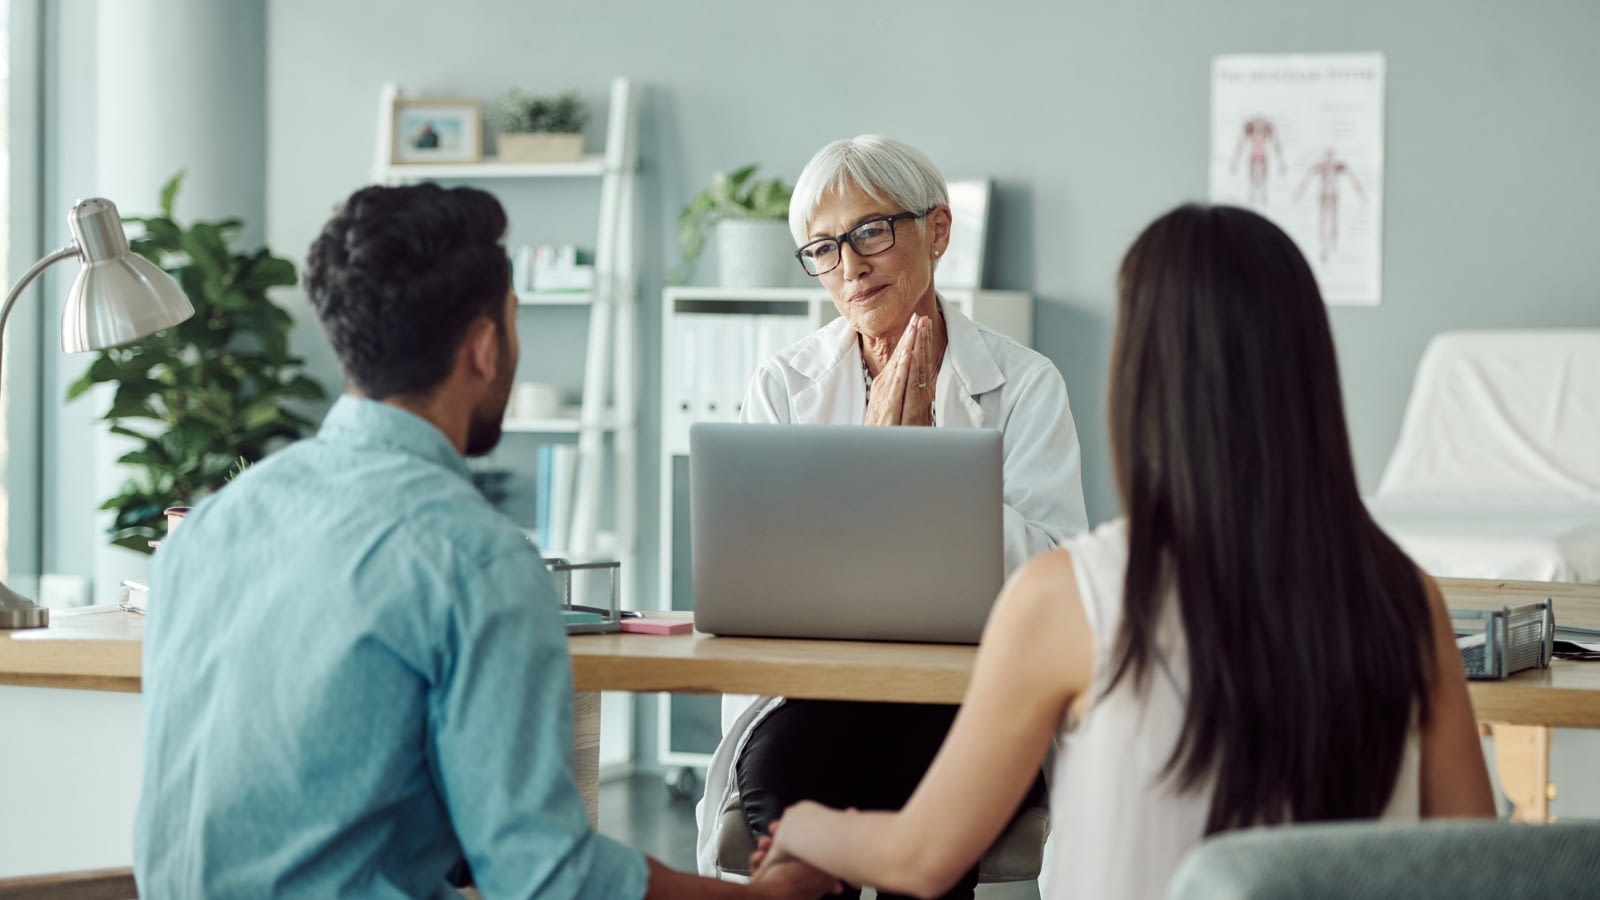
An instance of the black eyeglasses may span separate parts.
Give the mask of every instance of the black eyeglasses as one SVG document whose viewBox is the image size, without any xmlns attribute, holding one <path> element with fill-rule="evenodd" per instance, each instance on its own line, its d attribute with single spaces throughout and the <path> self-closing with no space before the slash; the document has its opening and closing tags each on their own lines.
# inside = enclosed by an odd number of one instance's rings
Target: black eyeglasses
<svg viewBox="0 0 1600 900">
<path fill-rule="evenodd" d="M 839 265 L 842 254 L 842 245 L 847 242 L 858 255 L 864 257 L 882 253 L 895 246 L 896 234 L 895 223 L 901 220 L 922 218 L 932 211 L 932 207 L 921 212 L 906 212 L 870 219 L 859 224 L 847 232 L 836 236 L 820 238 L 801 246 L 794 254 L 808 275 L 815 277 L 830 272 Z"/>
</svg>

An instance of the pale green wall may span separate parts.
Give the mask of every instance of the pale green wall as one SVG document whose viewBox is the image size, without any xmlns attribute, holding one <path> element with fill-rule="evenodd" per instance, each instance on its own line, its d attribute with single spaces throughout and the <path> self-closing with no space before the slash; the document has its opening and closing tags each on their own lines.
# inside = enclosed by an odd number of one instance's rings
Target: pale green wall
<svg viewBox="0 0 1600 900">
<path fill-rule="evenodd" d="M 1335 7 L 1261 0 L 1102 3 L 924 2 L 775 4 L 728 0 L 661 4 L 614 0 L 550 3 L 327 2 L 278 0 L 270 5 L 268 205 L 271 243 L 282 253 L 301 254 L 336 201 L 369 178 L 378 86 L 391 79 L 414 91 L 489 98 L 512 86 L 549 90 L 572 86 L 601 102 L 608 78 L 623 73 L 646 85 L 642 134 L 644 367 L 647 399 L 657 367 L 660 277 L 676 252 L 672 218 L 713 169 L 755 160 L 791 178 L 822 142 L 870 130 L 895 135 L 923 149 L 952 177 L 986 174 L 997 182 L 989 284 L 1037 294 L 1036 345 L 1065 372 L 1084 448 L 1091 519 L 1115 514 L 1102 421 L 1114 267 L 1136 231 L 1167 206 L 1206 195 L 1209 60 L 1218 52 L 1379 51 L 1388 55 L 1384 303 L 1379 309 L 1332 309 L 1362 484 L 1373 487 L 1395 437 L 1415 362 L 1429 335 L 1461 326 L 1600 325 L 1591 259 L 1600 182 L 1592 173 L 1600 134 L 1600 61 L 1588 46 L 1600 31 L 1600 6 L 1591 2 L 1349 2 Z M 518 190 L 506 194 L 520 235 L 541 236 L 544 222 L 593 221 L 584 195 Z M 647 567 L 654 538 L 658 410 L 647 403 L 642 430 L 641 494 Z M 316 331 L 306 327 L 300 344 L 331 380 L 337 372 Z M 565 238 L 586 240 L 588 223 Z M 575 325 L 552 326 L 571 339 Z"/>
</svg>

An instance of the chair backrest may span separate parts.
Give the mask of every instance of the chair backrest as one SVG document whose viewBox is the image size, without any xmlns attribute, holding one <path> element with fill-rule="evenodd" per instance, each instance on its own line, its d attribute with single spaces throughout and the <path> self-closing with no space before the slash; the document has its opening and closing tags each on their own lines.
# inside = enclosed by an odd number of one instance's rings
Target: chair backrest
<svg viewBox="0 0 1600 900">
<path fill-rule="evenodd" d="M 1401 432 L 1378 489 L 1378 494 L 1540 494 L 1600 498 L 1600 329 L 1443 332 L 1432 339 L 1422 356 L 1407 405 Z"/>
<path fill-rule="evenodd" d="M 1311 897 L 1339 900 L 1343 898 L 1406 897 L 1415 900 L 1504 900 L 1511 897 L 1571 897 L 1591 895 L 1600 878 L 1600 821 L 1534 826 L 1483 820 L 1440 820 L 1421 823 L 1345 823 L 1256 829 L 1227 833 L 1202 843 L 1181 864 L 1169 889 L 1168 900 L 1272 900 Z"/>
</svg>

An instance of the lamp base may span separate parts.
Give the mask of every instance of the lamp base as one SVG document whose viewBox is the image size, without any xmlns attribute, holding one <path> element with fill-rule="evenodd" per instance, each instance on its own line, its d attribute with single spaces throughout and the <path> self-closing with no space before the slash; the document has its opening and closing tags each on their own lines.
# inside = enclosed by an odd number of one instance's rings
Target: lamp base
<svg viewBox="0 0 1600 900">
<path fill-rule="evenodd" d="M 47 627 L 49 622 L 49 609 L 38 605 L 10 589 L 0 581 L 0 630 L 23 629 Z"/>
</svg>

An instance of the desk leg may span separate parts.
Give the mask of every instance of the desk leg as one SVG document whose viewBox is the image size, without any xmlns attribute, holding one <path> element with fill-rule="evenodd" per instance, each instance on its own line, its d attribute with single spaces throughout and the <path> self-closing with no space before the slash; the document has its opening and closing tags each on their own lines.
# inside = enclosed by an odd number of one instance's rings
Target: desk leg
<svg viewBox="0 0 1600 900">
<path fill-rule="evenodd" d="M 582 799 L 592 825 L 598 826 L 599 782 L 599 747 L 601 704 L 601 695 L 597 692 L 579 692 L 574 694 L 574 771 Z"/>
<path fill-rule="evenodd" d="M 1513 807 L 1511 818 L 1518 822 L 1543 823 L 1550 821 L 1549 802 L 1555 798 L 1556 786 L 1550 782 L 1549 757 L 1552 728 L 1540 726 L 1519 726 L 1495 724 L 1489 727 L 1494 739 L 1497 772 L 1502 789 Z"/>
</svg>

